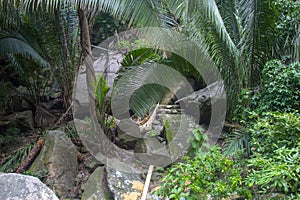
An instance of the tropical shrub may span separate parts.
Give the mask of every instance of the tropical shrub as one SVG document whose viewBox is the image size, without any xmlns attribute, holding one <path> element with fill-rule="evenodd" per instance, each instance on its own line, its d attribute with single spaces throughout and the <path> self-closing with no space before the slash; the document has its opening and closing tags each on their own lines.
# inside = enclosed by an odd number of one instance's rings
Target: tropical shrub
<svg viewBox="0 0 300 200">
<path fill-rule="evenodd" d="M 245 180 L 246 185 L 252 188 L 254 194 L 263 194 L 280 193 L 285 194 L 289 196 L 299 196 L 300 192 L 300 158 L 299 154 L 300 142 L 293 148 L 288 148 L 284 146 L 279 148 L 275 149 L 272 156 L 268 156 L 264 154 L 255 153 L 253 158 L 248 160 L 249 174 Z"/>
<path fill-rule="evenodd" d="M 275 111 L 290 112 L 294 110 L 300 110 L 300 63 L 296 62 L 289 65 L 282 64 L 279 60 L 275 60 L 267 63 L 264 68 L 262 72 L 262 83 L 263 87 L 262 98 L 260 104 L 261 109 L 271 111 Z"/>
<path fill-rule="evenodd" d="M 254 89 L 245 89 L 241 91 L 234 115 L 233 121 L 237 122 L 244 127 L 243 130 L 234 130 L 227 138 L 225 153 L 232 154 L 241 148 L 249 149 L 250 144 L 248 138 L 253 136 L 254 149 L 258 144 L 269 149 L 268 152 L 272 153 L 277 144 L 296 139 L 293 137 L 299 137 L 299 130 L 295 127 L 299 126 L 299 117 L 294 113 L 299 113 L 300 105 L 300 63 L 296 62 L 289 65 L 286 65 L 276 59 L 266 64 L 262 72 L 262 87 L 258 87 Z M 267 138 L 267 134 L 274 139 Z M 278 112 L 285 112 L 285 114 L 281 114 Z M 255 143 L 256 139 L 261 141 Z M 293 147 L 290 144 L 289 147 Z"/>
<path fill-rule="evenodd" d="M 273 155 L 276 149 L 283 147 L 290 148 L 295 148 L 300 141 L 300 117 L 298 114 L 294 113 L 267 112 L 263 117 L 259 118 L 252 128 L 249 129 L 251 133 L 252 138 L 251 139 L 252 151 L 256 153 L 267 155 Z"/>
<path fill-rule="evenodd" d="M 288 195 L 288 196 L 300 194 L 299 186 L 300 159 L 299 155 L 300 139 L 300 114 L 293 113 L 267 112 L 261 117 L 260 117 L 249 131 L 251 132 L 252 158 L 248 160 L 248 175 L 245 181 L 246 185 L 252 188 L 254 194 L 259 194 L 261 193 L 269 195 L 272 193 L 280 193 Z"/>
<path fill-rule="evenodd" d="M 203 151 L 207 151 L 210 147 L 210 146 L 208 143 L 208 139 L 207 135 L 203 134 L 203 130 L 202 130 L 199 128 L 192 130 L 192 133 L 188 139 L 188 143 L 191 143 L 191 147 L 188 152 L 187 155 L 193 157 L 191 156 L 199 155 L 203 153 Z"/>
<path fill-rule="evenodd" d="M 239 95 L 238 103 L 234 112 L 234 120 L 242 124 L 246 124 L 250 121 L 260 113 L 271 111 L 292 112 L 300 109 L 300 63 L 296 62 L 289 65 L 286 65 L 276 59 L 267 63 L 266 64 L 262 72 L 262 86 L 252 89 L 242 89 Z"/>
<path fill-rule="evenodd" d="M 249 191 L 243 187 L 241 173 L 241 168 L 237 167 L 234 162 L 222 154 L 219 146 L 213 146 L 211 151 L 205 154 L 198 154 L 192 159 L 188 157 L 186 158 L 185 163 L 177 163 L 172 166 L 162 180 L 162 183 L 159 189 L 154 192 L 157 195 L 161 197 L 167 197 L 170 199 L 206 199 L 210 195 L 214 198 L 218 199 L 232 195 L 239 195 L 245 197 L 250 197 Z"/>
<path fill-rule="evenodd" d="M 259 90 L 242 89 L 238 96 L 238 100 L 237 105 L 234 111 L 234 114 L 233 121 L 240 123 L 241 125 L 245 125 L 253 118 L 258 115 L 257 114 L 256 109 L 258 108 L 261 96 Z"/>
</svg>

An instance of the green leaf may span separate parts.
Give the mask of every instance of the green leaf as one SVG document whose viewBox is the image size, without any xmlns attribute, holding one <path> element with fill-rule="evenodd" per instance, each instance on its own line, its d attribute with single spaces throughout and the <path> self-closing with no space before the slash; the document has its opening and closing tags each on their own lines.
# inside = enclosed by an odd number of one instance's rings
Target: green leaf
<svg viewBox="0 0 300 200">
<path fill-rule="evenodd" d="M 98 79 L 95 89 L 95 96 L 100 110 L 102 113 L 102 111 L 104 104 L 105 98 L 107 94 L 108 93 L 110 88 L 106 85 L 106 81 L 101 74 L 98 75 Z"/>
</svg>

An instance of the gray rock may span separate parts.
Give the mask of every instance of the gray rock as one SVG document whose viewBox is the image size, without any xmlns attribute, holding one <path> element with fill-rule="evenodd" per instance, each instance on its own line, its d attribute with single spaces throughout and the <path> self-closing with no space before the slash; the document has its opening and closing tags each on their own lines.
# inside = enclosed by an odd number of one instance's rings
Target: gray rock
<svg viewBox="0 0 300 200">
<path fill-rule="evenodd" d="M 11 173 L 9 174 L 0 174 L 0 199 L 3 200 L 59 200 L 51 190 L 37 178 L 35 177 L 24 175 Z"/>
<path fill-rule="evenodd" d="M 33 130 L 34 128 L 34 122 L 32 112 L 31 110 L 26 110 L 28 111 L 18 112 L 14 113 L 6 117 L 11 125 L 18 128 L 22 130 L 26 130 L 30 129 Z"/>
<path fill-rule="evenodd" d="M 111 88 L 110 89 L 107 95 L 108 98 L 111 95 L 114 82 L 115 77 L 116 79 L 117 73 L 121 67 L 121 63 L 123 56 L 120 52 L 109 51 L 107 56 L 106 52 L 102 56 L 101 53 L 97 51 L 99 50 L 94 48 L 93 53 L 94 57 L 97 58 L 94 62 L 94 68 L 96 75 L 97 79 L 99 74 L 102 74 L 103 76 L 106 80 L 107 86 Z M 86 80 L 86 71 L 85 66 L 81 66 L 80 68 L 80 72 L 77 79 L 76 88 L 75 98 L 79 103 L 80 108 L 79 109 L 80 111 L 84 111 L 87 104 L 89 104 Z"/>
<path fill-rule="evenodd" d="M 87 157 L 84 161 L 84 165 L 85 163 L 86 168 L 92 171 L 93 171 L 100 166 L 103 165 L 100 161 L 98 161 L 94 156 L 91 156 Z"/>
<path fill-rule="evenodd" d="M 134 150 L 136 158 L 140 160 L 144 163 L 148 165 L 162 166 L 163 167 L 170 164 L 171 162 L 171 157 L 165 144 L 159 142 L 158 139 L 154 138 L 144 138 L 146 139 L 141 139 L 138 141 L 136 146 Z"/>
<path fill-rule="evenodd" d="M 113 199 L 113 195 L 110 191 L 108 187 L 105 174 L 106 174 L 105 169 L 104 167 L 98 167 L 90 176 L 87 182 L 83 185 L 82 186 L 82 190 L 83 188 L 84 192 L 81 199 L 84 200 L 108 200 Z"/>
<path fill-rule="evenodd" d="M 48 127 L 55 124 L 57 117 L 42 107 L 41 106 L 37 106 L 36 108 L 35 117 L 34 119 L 37 127 L 39 127 L 43 128 Z"/>
<path fill-rule="evenodd" d="M 115 200 L 140 200 L 142 195 L 144 184 L 139 174 L 121 172 L 113 169 L 107 169 L 107 179 L 108 185 L 111 191 L 113 192 Z"/>
<path fill-rule="evenodd" d="M 38 157 L 32 165 L 29 171 L 39 171 L 43 169 L 48 169 L 49 175 L 46 180 L 47 185 L 51 186 L 56 193 L 61 197 L 65 197 L 70 189 L 74 188 L 75 181 L 78 171 L 77 154 L 77 150 L 75 146 L 68 137 L 67 138 L 64 132 L 56 130 L 57 131 L 49 131 L 49 132 L 45 140 L 45 144 Z"/>
<path fill-rule="evenodd" d="M 221 82 L 214 82 L 204 88 L 194 92 L 191 94 L 178 100 L 174 103 L 178 103 L 182 102 L 187 106 L 195 105 L 199 106 L 200 116 L 200 122 L 203 123 L 209 123 L 211 119 L 210 119 L 212 114 L 211 112 L 212 106 L 217 107 L 219 112 L 223 112 L 225 113 L 220 113 L 219 116 L 221 116 L 226 113 L 224 109 L 223 108 L 225 104 L 226 106 L 226 95 L 225 91 L 224 86 Z M 216 120 L 219 122 L 217 119 L 213 119 Z"/>
<path fill-rule="evenodd" d="M 137 124 L 129 119 L 124 119 L 126 120 L 122 120 L 117 124 L 117 128 L 118 136 L 123 144 L 127 145 L 128 146 L 133 146 L 135 145 L 137 140 L 141 137 L 139 128 L 138 124 Z"/>
</svg>

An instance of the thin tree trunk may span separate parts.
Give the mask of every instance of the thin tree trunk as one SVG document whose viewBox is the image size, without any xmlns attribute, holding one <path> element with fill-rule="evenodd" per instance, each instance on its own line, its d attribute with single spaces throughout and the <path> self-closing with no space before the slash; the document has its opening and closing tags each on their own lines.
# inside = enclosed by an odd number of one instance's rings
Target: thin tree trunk
<svg viewBox="0 0 300 200">
<path fill-rule="evenodd" d="M 95 128 L 96 116 L 96 105 L 95 94 L 94 87 L 95 89 L 96 79 L 95 72 L 93 66 L 93 62 L 94 64 L 91 48 L 91 47 L 88 22 L 86 10 L 81 10 L 83 9 L 79 8 L 78 11 L 79 20 L 81 33 L 81 42 L 82 52 L 84 57 L 84 61 L 86 68 L 86 78 L 88 93 L 89 98 L 91 121 L 92 119 L 93 128 Z"/>
</svg>

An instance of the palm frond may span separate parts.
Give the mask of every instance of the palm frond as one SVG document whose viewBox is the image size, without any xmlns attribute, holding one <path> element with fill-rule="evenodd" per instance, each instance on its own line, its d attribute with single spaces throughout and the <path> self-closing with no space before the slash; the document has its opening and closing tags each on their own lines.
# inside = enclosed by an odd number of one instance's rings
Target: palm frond
<svg viewBox="0 0 300 200">
<path fill-rule="evenodd" d="M 26 74 L 22 66 L 22 65 L 19 60 L 18 56 L 17 56 L 10 54 L 6 56 L 8 57 L 7 58 L 9 62 L 8 67 L 10 67 L 14 69 L 16 70 L 14 71 L 17 71 L 21 78 L 22 77 L 26 77 Z"/>
<path fill-rule="evenodd" d="M 160 24 L 160 16 L 158 12 L 157 5 L 157 1 L 155 0 L 126 0 L 122 1 L 116 0 L 101 0 L 103 1 L 99 1 L 99 8 L 104 11 L 110 13 L 114 16 L 120 18 L 121 20 L 125 20 L 129 22 L 129 25 L 134 24 L 136 24 L 146 26 L 159 26 Z"/>
<path fill-rule="evenodd" d="M 0 54 L 1 56 L 5 56 L 9 54 L 14 54 L 24 56 L 24 57 L 32 59 L 38 63 L 43 66 L 49 66 L 49 63 L 42 58 L 38 52 L 33 48 L 27 42 L 20 34 L 5 32 L 7 31 L 1 31 L 0 34 Z"/>
<path fill-rule="evenodd" d="M 181 23 L 185 30 L 185 34 L 189 36 L 194 41 L 205 50 L 210 57 L 218 67 L 221 74 L 225 82 L 225 85 L 230 102 L 234 105 L 238 92 L 245 74 L 243 66 L 239 65 L 240 53 L 237 47 L 240 37 L 240 27 L 236 12 L 237 12 L 235 0 L 216 1 L 208 1 L 204 0 L 198 1 L 187 1 L 179 0 L 171 1 L 165 0 L 169 6 L 169 9 L 177 15 L 181 17 Z"/>
<path fill-rule="evenodd" d="M 164 69 L 156 65 L 151 67 L 150 64 L 143 64 L 145 65 L 135 67 L 122 76 L 122 79 L 119 80 L 114 88 L 112 98 L 112 108 L 118 112 L 120 116 L 116 116 L 117 118 L 121 118 L 129 112 L 129 107 L 136 114 L 140 117 L 143 117 L 148 114 L 148 113 L 152 107 L 162 100 L 162 99 L 169 91 L 167 86 L 174 85 L 176 84 L 176 77 L 170 77 L 167 75 L 171 73 L 163 73 Z M 127 103 L 128 107 L 125 106 Z"/>
<path fill-rule="evenodd" d="M 239 43 L 241 34 L 241 29 L 242 29 L 239 22 L 240 22 L 239 17 L 238 19 L 239 13 L 238 15 L 239 11 L 237 8 L 237 4 L 238 0 L 216 0 L 216 3 L 219 10 L 220 14 L 222 18 L 227 31 L 235 45 L 236 45 Z"/>
<path fill-rule="evenodd" d="M 250 80 L 260 76 L 259 72 L 265 63 L 267 61 L 272 59 L 272 50 L 275 46 L 275 37 L 274 33 L 275 19 L 275 14 L 271 4 L 269 0 L 242 0 L 238 6 L 239 6 L 241 22 L 243 28 L 242 32 L 241 39 L 239 46 L 244 65 L 244 66 L 248 66 L 249 78 Z M 255 84 L 260 80 L 253 80 L 251 85 Z"/>
<path fill-rule="evenodd" d="M 14 171 L 19 164 L 21 164 L 22 161 L 25 160 L 25 159 L 30 152 L 34 145 L 34 143 L 31 143 L 15 151 L 10 157 L 0 168 L 0 172 L 5 172 L 10 173 Z"/>
<path fill-rule="evenodd" d="M 243 150 L 245 151 L 246 155 L 250 155 L 250 133 L 246 131 L 238 130 L 234 130 L 236 131 L 231 132 L 229 136 L 226 138 L 225 145 L 225 152 L 224 150 L 225 155 L 233 155 L 238 152 L 238 151 Z"/>
<path fill-rule="evenodd" d="M 227 46 L 230 51 L 234 54 L 238 54 L 238 49 L 232 40 L 225 26 L 224 22 L 220 13 L 217 5 L 215 1 L 207 0 L 196 1 L 192 0 L 164 0 L 166 5 L 170 5 L 168 9 L 176 15 L 180 16 L 185 26 L 191 23 L 197 24 L 202 23 L 206 21 L 210 22 L 212 25 L 216 27 L 215 29 L 218 34 L 223 41 Z"/>
<path fill-rule="evenodd" d="M 93 13 L 95 10 L 99 10 L 107 12 L 120 19 L 129 22 L 129 25 L 134 24 L 146 26 L 160 26 L 160 16 L 158 12 L 156 0 L 122 0 L 124 1 L 116 0 L 80 0 L 72 1 L 64 0 L 66 1 L 54 0 L 43 1 L 37 0 L 26 0 L 22 1 L 18 0 L 3 0 L 11 2 L 16 6 L 24 10 L 36 10 L 45 8 L 47 12 L 48 11 L 52 11 L 57 9 L 61 7 L 68 7 L 85 9 Z"/>
</svg>

